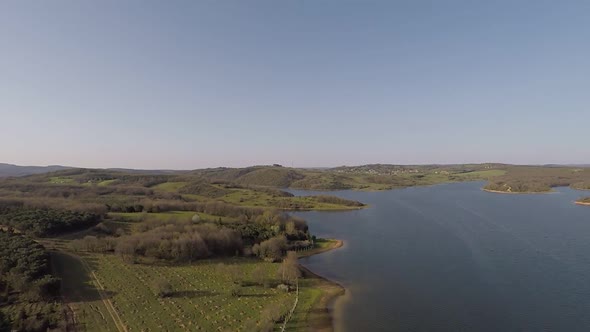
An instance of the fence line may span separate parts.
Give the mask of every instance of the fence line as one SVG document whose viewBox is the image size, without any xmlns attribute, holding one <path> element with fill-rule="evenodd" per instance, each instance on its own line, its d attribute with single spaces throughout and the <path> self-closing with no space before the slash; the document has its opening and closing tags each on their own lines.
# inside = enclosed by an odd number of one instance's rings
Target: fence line
<svg viewBox="0 0 590 332">
<path fill-rule="evenodd" d="M 298 299 L 299 291 L 298 282 L 297 280 L 296 297 L 296 298 L 293 306 L 289 313 L 285 319 L 283 324 L 281 328 L 281 332 L 284 332 L 286 328 L 286 326 L 288 322 L 291 318 L 296 307 L 298 303 Z"/>
</svg>

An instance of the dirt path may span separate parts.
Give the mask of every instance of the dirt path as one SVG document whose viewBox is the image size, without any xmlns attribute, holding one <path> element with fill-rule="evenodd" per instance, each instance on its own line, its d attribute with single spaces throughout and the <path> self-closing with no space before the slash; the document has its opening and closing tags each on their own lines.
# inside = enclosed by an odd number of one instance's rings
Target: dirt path
<svg viewBox="0 0 590 332">
<path fill-rule="evenodd" d="M 51 252 L 51 260 L 52 268 L 55 274 L 62 278 L 62 298 L 65 304 L 70 310 L 72 314 L 71 321 L 76 327 L 72 330 L 85 330 L 90 327 L 93 330 L 101 331 L 106 330 L 123 332 L 127 332 L 127 329 L 114 307 L 106 291 L 86 261 L 81 257 L 63 250 L 59 250 L 54 248 Z"/>
<path fill-rule="evenodd" d="M 94 283 L 103 302 L 115 324 L 119 332 L 128 332 L 127 329 L 107 295 L 105 294 L 105 290 L 93 271 L 90 268 L 86 262 L 81 257 L 76 257 L 82 264 L 86 270 L 92 278 L 92 282 Z"/>
</svg>

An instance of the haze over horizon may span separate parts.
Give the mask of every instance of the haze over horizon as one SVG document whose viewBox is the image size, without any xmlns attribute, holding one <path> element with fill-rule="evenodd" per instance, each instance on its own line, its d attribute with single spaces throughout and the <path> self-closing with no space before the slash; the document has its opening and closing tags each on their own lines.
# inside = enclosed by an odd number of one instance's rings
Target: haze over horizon
<svg viewBox="0 0 590 332">
<path fill-rule="evenodd" d="M 283 167 L 292 167 L 289 165 L 285 165 L 274 163 L 231 166 L 217 166 L 188 168 L 135 168 L 112 166 L 104 167 L 69 165 L 59 164 L 37 165 L 28 164 L 26 165 L 0 161 L 0 166 L 7 165 L 19 167 L 58 167 L 73 168 L 102 169 L 111 169 L 115 170 L 120 169 L 155 171 L 189 171 L 201 169 L 231 167 L 239 168 L 246 167 L 269 166 L 279 165 Z M 292 166 L 293 168 L 308 169 L 325 169 L 339 167 L 352 167 L 370 165 L 388 165 L 411 166 L 421 166 L 438 165 L 442 166 L 457 165 L 468 165 L 472 164 L 476 165 L 487 164 L 505 164 L 503 163 L 490 162 L 474 163 L 455 163 L 447 164 L 433 163 L 411 164 L 405 164 L 383 163 L 375 162 L 377 163 L 353 164 L 347 164 L 331 166 L 304 166 Z M 567 166 L 590 167 L 590 164 L 506 164 L 506 165 L 529 166 Z M 47 171 L 39 171 L 39 173 L 43 173 Z"/>
<path fill-rule="evenodd" d="M 355 165 L 375 163 L 408 164 L 444 164 L 493 162 L 517 164 L 590 164 L 587 140 L 590 117 L 590 45 L 586 40 L 590 32 L 590 3 L 581 1 L 562 3 L 541 1 L 478 3 L 466 1 L 316 2 L 231 1 L 227 2 L 178 2 L 177 6 L 155 1 L 52 2 L 8 1 L 0 3 L 0 120 L 0 162 L 22 165 L 63 165 L 94 168 L 189 169 L 223 166 L 231 167 L 278 163 L 296 167 Z"/>
</svg>

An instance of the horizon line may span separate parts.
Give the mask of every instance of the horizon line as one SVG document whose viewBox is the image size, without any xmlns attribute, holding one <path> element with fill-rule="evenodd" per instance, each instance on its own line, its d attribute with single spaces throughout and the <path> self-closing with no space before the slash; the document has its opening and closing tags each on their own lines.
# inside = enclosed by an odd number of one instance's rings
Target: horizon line
<svg viewBox="0 0 590 332">
<path fill-rule="evenodd" d="M 295 167 L 283 165 L 279 163 L 269 164 L 256 164 L 238 167 L 234 166 L 221 166 L 203 167 L 178 169 L 168 168 L 144 168 L 122 167 L 88 167 L 63 165 L 59 164 L 37 165 L 22 165 L 5 162 L 0 162 L 0 166 L 1 164 L 18 167 L 44 167 L 42 168 L 58 167 L 74 169 L 116 170 L 158 171 L 165 171 L 176 172 L 200 170 L 208 169 L 223 168 L 233 169 L 255 167 L 279 167 L 297 169 L 330 169 L 342 167 L 358 167 L 376 165 L 399 166 L 449 166 L 472 165 L 483 165 L 488 164 L 495 165 L 518 166 L 538 166 L 589 167 L 590 163 L 531 163 L 523 164 L 499 162 L 476 162 L 454 163 L 410 163 L 406 164 L 400 163 L 373 163 L 350 165 L 345 164 L 336 166 L 303 166 Z"/>
</svg>

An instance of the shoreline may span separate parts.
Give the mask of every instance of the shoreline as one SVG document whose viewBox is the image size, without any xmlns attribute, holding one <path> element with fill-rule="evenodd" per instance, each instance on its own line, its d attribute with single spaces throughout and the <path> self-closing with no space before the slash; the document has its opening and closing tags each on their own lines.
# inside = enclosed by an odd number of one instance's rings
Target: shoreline
<svg viewBox="0 0 590 332">
<path fill-rule="evenodd" d="M 515 192 L 509 191 L 511 192 L 506 191 L 494 190 L 483 188 L 480 190 L 491 193 L 504 194 L 548 194 L 555 193 L 555 191 L 554 190 L 538 192 L 532 192 L 528 191 L 524 192 Z"/>
<path fill-rule="evenodd" d="M 341 208 L 315 208 L 295 209 L 291 209 L 287 208 L 283 209 L 279 209 L 281 210 L 289 212 L 315 212 L 313 211 L 322 212 L 343 212 L 361 210 L 370 207 L 368 204 L 364 204 L 366 205 L 360 206 Z"/>
<path fill-rule="evenodd" d="M 576 201 L 575 202 L 576 205 L 586 206 L 590 206 L 590 202 Z"/>
<path fill-rule="evenodd" d="M 330 332 L 334 331 L 334 319 L 333 315 L 330 311 L 330 305 L 340 296 L 345 294 L 345 288 L 338 283 L 316 273 L 303 265 L 299 264 L 302 274 L 305 279 L 315 279 L 317 283 L 313 288 L 320 290 L 323 294 L 316 300 L 308 311 L 305 321 L 306 325 L 310 330 L 315 331 Z M 331 244 L 325 247 L 312 249 L 306 252 L 298 253 L 298 259 L 320 254 L 329 251 L 340 248 L 344 245 L 343 240 L 327 239 Z"/>
<path fill-rule="evenodd" d="M 311 249 L 306 251 L 298 252 L 297 254 L 298 258 L 303 258 L 308 257 L 319 254 L 336 249 L 340 248 L 342 247 L 344 243 L 342 240 L 332 239 L 323 239 L 324 241 L 328 241 L 332 243 L 329 246 Z"/>
</svg>

